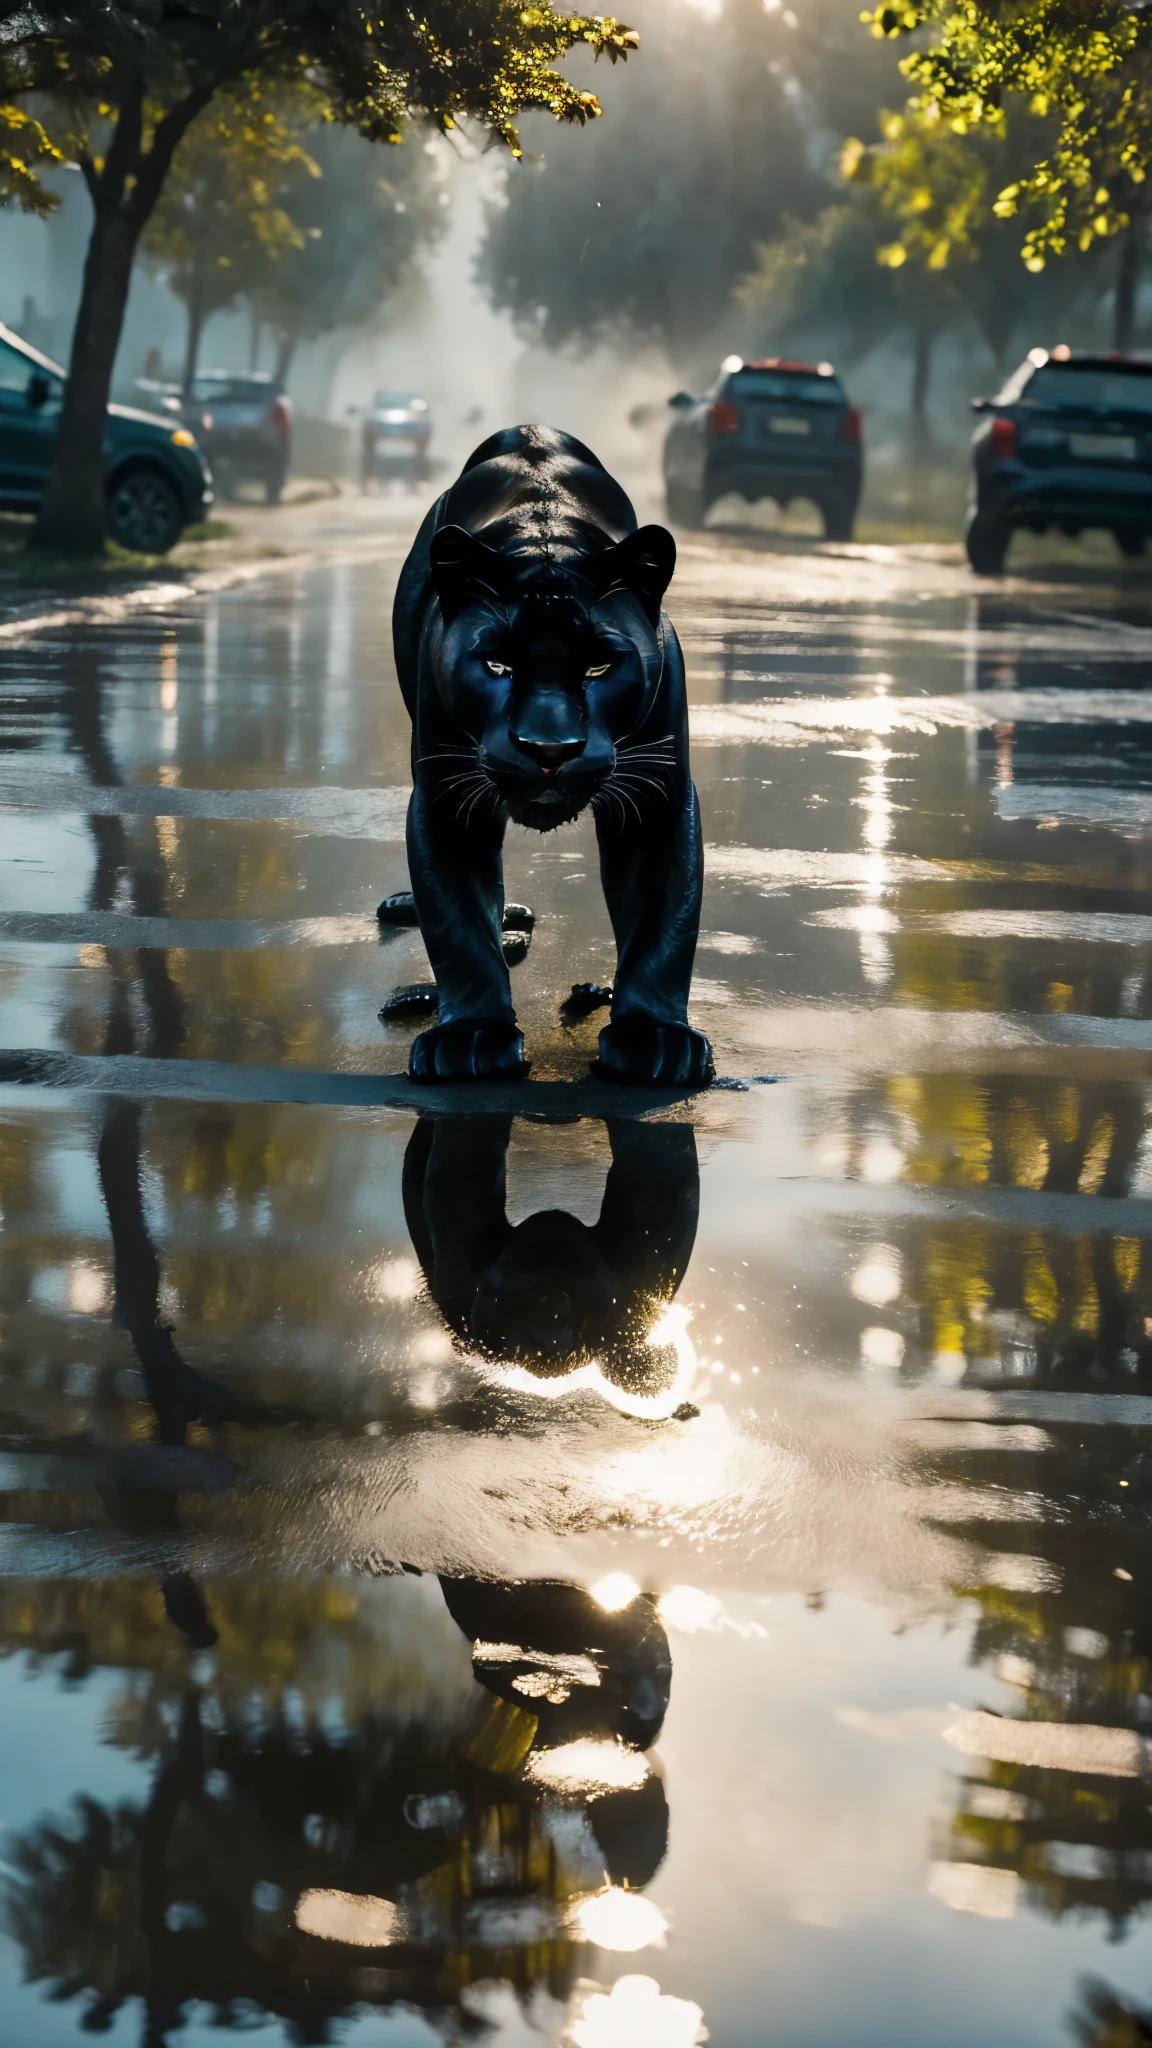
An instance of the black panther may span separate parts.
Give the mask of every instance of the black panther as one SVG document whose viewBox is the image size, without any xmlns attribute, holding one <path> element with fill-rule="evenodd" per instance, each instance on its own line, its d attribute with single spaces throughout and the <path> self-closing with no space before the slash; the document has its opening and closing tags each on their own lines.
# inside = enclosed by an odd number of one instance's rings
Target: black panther
<svg viewBox="0 0 1152 2048">
<path fill-rule="evenodd" d="M 546 832 L 594 810 L 604 891 L 618 950 L 610 1021 L 599 1036 L 599 1074 L 632 1084 L 702 1086 L 712 1078 L 711 1047 L 686 1019 L 702 888 L 702 846 L 697 798 L 689 773 L 686 696 L 681 649 L 661 602 L 676 563 L 673 536 L 657 525 L 638 528 L 632 503 L 590 450 L 571 436 L 542 426 L 519 426 L 486 439 L 426 517 L 400 577 L 393 617 L 396 665 L 413 728 L 413 792 L 406 826 L 409 865 L 418 918 L 438 987 L 439 1022 L 415 1039 L 408 1071 L 417 1081 L 522 1077 L 527 1071 L 502 945 L 502 841 L 508 821 Z"/>
</svg>

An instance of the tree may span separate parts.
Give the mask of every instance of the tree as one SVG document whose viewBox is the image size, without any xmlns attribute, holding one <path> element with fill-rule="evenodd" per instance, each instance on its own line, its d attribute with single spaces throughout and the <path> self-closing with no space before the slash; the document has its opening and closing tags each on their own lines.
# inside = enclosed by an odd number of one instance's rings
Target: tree
<svg viewBox="0 0 1152 2048">
<path fill-rule="evenodd" d="M 879 6 L 868 19 L 875 36 L 897 38 L 926 27 L 935 31 L 934 40 L 905 59 L 901 68 L 918 91 L 912 106 L 924 115 L 933 110 L 956 135 L 1004 135 L 1028 114 L 1041 124 L 1027 164 L 995 199 L 995 210 L 1004 219 L 1026 210 L 1031 218 L 1023 247 L 1024 263 L 1035 271 L 1072 248 L 1087 252 L 1096 242 L 1122 236 L 1114 297 L 1114 340 L 1119 350 L 1132 343 L 1139 269 L 1152 198 L 1152 10 L 1135 0 L 1020 0 L 1009 8 L 990 0 L 901 0 L 901 4 Z"/>
<path fill-rule="evenodd" d="M 510 168 L 503 205 L 490 215 L 478 273 L 492 301 L 551 346 L 623 332 L 636 339 L 658 341 L 683 358 L 710 347 L 757 242 L 773 232 L 785 211 L 810 212 L 827 197 L 827 183 L 810 167 L 785 65 L 791 32 L 783 12 L 767 12 L 761 0 L 725 0 L 712 31 L 711 62 L 701 67 L 698 29 L 687 8 L 670 9 L 664 0 L 642 0 L 639 23 L 660 22 L 642 77 L 629 90 L 629 124 L 607 124 L 575 153 L 559 137 L 545 160 Z"/>
<path fill-rule="evenodd" d="M 849 137 L 840 151 L 840 170 L 849 191 L 811 223 L 790 223 L 784 235 L 761 248 L 741 295 L 759 318 L 758 340 L 767 333 L 782 343 L 820 331 L 831 351 L 860 357 L 896 327 L 909 330 L 913 348 L 911 414 L 916 435 L 925 439 L 933 347 L 941 332 L 970 316 L 1002 373 L 1013 337 L 1029 315 L 1035 337 L 1094 275 L 1093 253 L 1075 259 L 1075 271 L 1042 277 L 1021 265 L 1020 228 L 997 207 L 997 196 L 1036 143 L 1036 121 L 1022 119 L 1007 138 L 992 133 L 956 134 L 935 106 L 879 114 L 880 139 L 870 145 Z"/>
<path fill-rule="evenodd" d="M 298 137 L 309 111 L 310 89 L 304 88 L 304 103 L 291 107 L 256 96 L 223 93 L 193 127 L 178 154 L 142 238 L 145 261 L 159 272 L 187 310 L 187 334 L 183 378 L 185 390 L 195 376 L 203 327 L 211 314 L 232 305 L 240 294 L 249 290 L 254 270 L 278 265 L 289 253 L 306 247 L 305 232 L 285 205 L 286 187 L 320 178 L 320 168 Z"/>
<path fill-rule="evenodd" d="M 402 0 L 122 0 L 48 0 L 36 7 L 0 0 L 0 111 L 45 94 L 61 109 L 61 133 L 52 139 L 80 164 L 93 204 L 93 225 L 73 339 L 56 453 L 36 529 L 39 543 L 86 552 L 102 544 L 105 519 L 101 456 L 106 406 L 137 248 L 186 132 L 216 97 L 229 90 L 246 94 L 309 79 L 324 96 L 331 114 L 376 142 L 399 141 L 407 112 L 421 108 L 442 130 L 470 117 L 515 151 L 517 118 L 532 107 L 581 125 L 600 111 L 595 95 L 560 75 L 554 64 L 579 43 L 616 61 L 637 44 L 634 35 L 611 18 L 561 15 L 545 0 L 524 8 L 520 0 L 429 0 L 417 16 Z"/>
<path fill-rule="evenodd" d="M 297 232 L 292 243 L 278 250 L 266 249 L 256 267 L 259 281 L 249 293 L 256 315 L 277 337 L 277 376 L 286 380 L 297 345 L 338 328 L 370 323 L 413 272 L 415 253 L 439 236 L 447 222 L 440 183 L 428 151 L 416 145 L 380 159 L 358 134 L 327 123 L 306 135 L 309 157 L 319 175 L 308 177 L 297 167 L 287 180 L 282 198 Z"/>
<path fill-rule="evenodd" d="M 910 262 L 902 242 L 892 240 L 893 223 L 875 186 L 856 190 L 823 210 L 813 222 L 788 222 L 782 235 L 759 247 L 752 269 L 741 282 L 740 295 L 756 349 L 799 347 L 807 356 L 823 350 L 847 362 L 860 359 L 876 345 L 904 329 L 912 337 L 913 359 L 910 410 L 915 437 L 928 440 L 927 407 L 933 346 L 941 330 L 956 318 L 960 303 L 953 276 L 940 265 L 932 266 L 920 250 Z"/>
</svg>

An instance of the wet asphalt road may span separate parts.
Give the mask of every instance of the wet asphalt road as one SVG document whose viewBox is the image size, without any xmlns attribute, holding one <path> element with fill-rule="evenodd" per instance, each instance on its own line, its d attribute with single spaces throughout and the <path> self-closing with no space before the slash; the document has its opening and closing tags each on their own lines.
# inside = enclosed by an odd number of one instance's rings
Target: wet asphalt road
<svg viewBox="0 0 1152 2048">
<path fill-rule="evenodd" d="M 408 733 L 388 653 L 387 608 L 406 533 L 394 519 L 377 553 L 0 641 L 0 1674 L 3 2038 L 197 2044 L 267 2021 L 273 2040 L 635 2048 L 855 2043 L 914 2048 L 1137 2041 L 1128 2011 L 1152 2005 L 1152 1141 L 1145 1135 L 1152 1059 L 1152 591 L 1132 572 L 981 586 L 933 551 L 796 550 L 717 533 L 685 539 L 671 604 L 687 655 L 709 872 L 694 1007 L 730 1087 L 683 1104 L 619 1097 L 584 1080 L 599 1019 L 561 1020 L 568 985 L 612 974 L 590 826 L 508 844 L 507 886 L 539 919 L 514 983 L 534 1072 L 520 1091 L 417 1094 L 403 1078 L 410 1028 L 376 1021 L 384 995 L 427 974 L 416 932 L 377 933 L 375 902 L 403 886 Z"/>
</svg>

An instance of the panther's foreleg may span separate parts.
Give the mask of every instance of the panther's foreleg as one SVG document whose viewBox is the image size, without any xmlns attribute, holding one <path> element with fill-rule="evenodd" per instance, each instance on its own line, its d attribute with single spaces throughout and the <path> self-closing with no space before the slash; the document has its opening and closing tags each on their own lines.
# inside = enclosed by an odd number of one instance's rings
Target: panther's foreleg
<svg viewBox="0 0 1152 2048">
<path fill-rule="evenodd" d="M 596 822 L 602 882 L 618 950 L 611 1021 L 600 1034 L 597 1070 L 604 1078 L 641 1085 L 704 1086 L 713 1078 L 712 1052 L 707 1039 L 688 1024 L 687 1010 L 702 898 L 703 854 L 699 810 L 694 787 L 686 775 L 664 805 L 647 807 L 640 818 L 619 816 L 616 807 L 598 808 Z"/>
<path fill-rule="evenodd" d="M 408 1064 L 411 1078 L 425 1081 L 518 1078 L 527 1072 L 501 942 L 504 891 L 502 866 L 503 812 L 494 815 L 490 805 L 464 825 L 440 799 L 442 789 L 418 779 L 410 802 L 407 821 L 408 865 L 421 931 L 436 980 L 439 1000 L 439 1023 L 415 1039 Z"/>
</svg>

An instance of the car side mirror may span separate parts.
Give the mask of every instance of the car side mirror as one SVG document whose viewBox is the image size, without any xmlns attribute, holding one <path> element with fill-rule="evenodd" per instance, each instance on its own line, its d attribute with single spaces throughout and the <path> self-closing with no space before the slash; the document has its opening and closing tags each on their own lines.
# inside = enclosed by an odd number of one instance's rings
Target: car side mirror
<svg viewBox="0 0 1152 2048">
<path fill-rule="evenodd" d="M 992 401 L 983 397 L 974 397 L 970 402 L 972 412 L 981 413 L 989 411 L 992 405 Z"/>
<path fill-rule="evenodd" d="M 31 374 L 26 389 L 26 402 L 31 410 L 38 412 L 47 404 L 52 394 L 52 383 L 41 371 L 37 370 Z"/>
<path fill-rule="evenodd" d="M 668 400 L 669 408 L 680 411 L 687 410 L 693 407 L 696 401 L 691 393 L 681 390 L 672 395 Z"/>
</svg>

